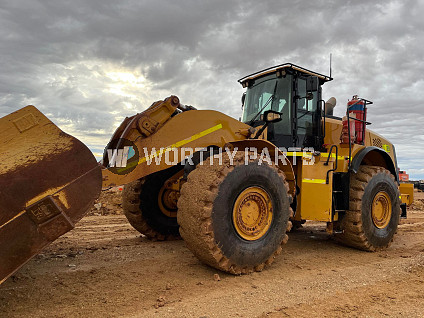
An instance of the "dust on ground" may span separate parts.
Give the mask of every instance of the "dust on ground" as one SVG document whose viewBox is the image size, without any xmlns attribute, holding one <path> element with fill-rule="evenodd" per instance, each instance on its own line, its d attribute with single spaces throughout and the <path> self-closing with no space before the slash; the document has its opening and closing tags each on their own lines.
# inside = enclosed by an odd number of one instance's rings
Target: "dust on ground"
<svg viewBox="0 0 424 318">
<path fill-rule="evenodd" d="M 119 196 L 120 190 L 115 190 L 102 193 L 100 208 L 94 207 L 91 214 L 82 219 L 75 229 L 57 240 L 0 286 L 0 317 L 229 317 L 365 317 L 422 317 L 424 312 L 424 209 L 415 209 L 408 211 L 408 219 L 402 221 L 393 244 L 385 251 L 369 253 L 338 245 L 325 232 L 324 226 L 309 221 L 301 230 L 289 234 L 290 238 L 282 254 L 271 267 L 261 272 L 243 276 L 233 276 L 218 271 L 200 263 L 185 246 L 183 241 L 151 242 L 132 229 L 122 214 Z M 416 208 L 424 199 L 424 193 L 416 193 Z"/>
</svg>

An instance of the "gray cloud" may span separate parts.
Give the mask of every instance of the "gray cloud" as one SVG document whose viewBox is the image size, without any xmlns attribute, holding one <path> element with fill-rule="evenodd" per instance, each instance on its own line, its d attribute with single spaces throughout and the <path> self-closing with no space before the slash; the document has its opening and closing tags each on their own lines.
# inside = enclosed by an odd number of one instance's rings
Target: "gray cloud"
<svg viewBox="0 0 424 318">
<path fill-rule="evenodd" d="M 154 101 L 173 94 L 179 95 L 183 103 L 219 110 L 235 117 L 240 115 L 240 96 L 243 91 L 236 80 L 246 74 L 283 62 L 292 62 L 323 73 L 328 73 L 328 56 L 333 53 L 333 81 L 324 85 L 324 97 L 335 96 L 338 100 L 335 114 L 342 115 L 348 98 L 355 94 L 375 101 L 369 110 L 369 118 L 373 123 L 372 128 L 391 139 L 396 144 L 400 167 L 411 171 L 412 177 L 424 179 L 423 157 L 424 150 L 420 149 L 424 134 L 423 86 L 424 24 L 421 14 L 424 10 L 424 2 L 420 0 L 398 1 L 223 1 L 111 1 L 101 0 L 81 1 L 37 1 L 1 0 L 0 7 L 0 117 L 28 104 L 36 105 L 64 130 L 75 135 L 90 146 L 94 152 L 100 152 L 115 128 L 124 117 L 143 110 Z"/>
</svg>

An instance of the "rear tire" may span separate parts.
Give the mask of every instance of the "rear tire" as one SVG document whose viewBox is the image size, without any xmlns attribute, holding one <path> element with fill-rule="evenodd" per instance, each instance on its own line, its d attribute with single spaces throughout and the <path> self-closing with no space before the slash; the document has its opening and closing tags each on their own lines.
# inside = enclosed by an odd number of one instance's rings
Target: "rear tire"
<svg viewBox="0 0 424 318">
<path fill-rule="evenodd" d="M 218 164 L 218 158 L 212 165 L 206 160 L 189 174 L 187 182 L 183 185 L 178 203 L 178 222 L 180 226 L 180 233 L 190 250 L 203 262 L 217 269 L 235 274 L 243 274 L 255 271 L 261 271 L 266 265 L 270 265 L 282 250 L 281 246 L 287 242 L 288 238 L 286 232 L 292 227 L 289 218 L 292 214 L 290 203 L 291 198 L 288 193 L 289 188 L 283 172 L 274 165 L 263 164 L 259 166 L 257 161 L 251 161 L 248 165 L 244 165 L 244 152 L 240 152 L 235 155 L 233 166 L 224 157 L 222 166 Z"/>
<path fill-rule="evenodd" d="M 123 205 L 124 213 L 131 225 L 138 231 L 149 239 L 158 240 L 171 240 L 179 238 L 178 224 L 176 215 L 177 209 L 171 209 L 167 216 L 163 211 L 159 204 L 163 190 L 161 191 L 166 181 L 183 168 L 180 166 L 176 166 L 155 173 L 135 181 L 124 186 L 123 195 Z"/>
<path fill-rule="evenodd" d="M 350 186 L 350 196 L 349 209 L 340 222 L 340 227 L 343 233 L 336 235 L 336 239 L 345 244 L 360 249 L 368 251 L 376 251 L 388 247 L 392 240 L 397 230 L 400 216 L 400 208 L 399 191 L 395 180 L 392 174 L 387 170 L 381 167 L 375 166 L 361 166 L 356 174 L 352 174 Z"/>
</svg>

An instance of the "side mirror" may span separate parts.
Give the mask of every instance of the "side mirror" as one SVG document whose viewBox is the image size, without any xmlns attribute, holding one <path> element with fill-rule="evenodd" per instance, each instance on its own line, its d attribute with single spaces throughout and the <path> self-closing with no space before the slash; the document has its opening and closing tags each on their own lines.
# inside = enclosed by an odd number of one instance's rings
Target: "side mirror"
<svg viewBox="0 0 424 318">
<path fill-rule="evenodd" d="M 309 92 L 315 92 L 319 90 L 319 78 L 316 76 L 308 76 L 306 80 L 306 91 Z"/>
<path fill-rule="evenodd" d="M 282 113 L 272 110 L 266 110 L 261 116 L 261 120 L 265 122 L 265 123 L 257 132 L 253 138 L 255 139 L 259 137 L 268 126 L 271 122 L 272 123 L 278 122 L 282 120 Z"/>
<path fill-rule="evenodd" d="M 245 91 L 242 95 L 241 99 L 242 107 L 243 108 L 245 100 L 246 94 L 246 93 Z"/>
<path fill-rule="evenodd" d="M 272 110 L 268 110 L 264 112 L 264 113 L 261 117 L 263 118 L 260 118 L 268 124 L 278 122 L 282 120 L 282 113 Z"/>
</svg>

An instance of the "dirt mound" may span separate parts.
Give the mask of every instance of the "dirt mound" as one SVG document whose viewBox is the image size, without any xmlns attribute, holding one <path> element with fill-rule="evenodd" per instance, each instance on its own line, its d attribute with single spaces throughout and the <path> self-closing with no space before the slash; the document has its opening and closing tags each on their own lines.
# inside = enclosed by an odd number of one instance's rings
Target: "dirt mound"
<svg viewBox="0 0 424 318">
<path fill-rule="evenodd" d="M 418 199 L 414 200 L 410 207 L 409 208 L 409 209 L 417 211 L 424 211 L 424 199 Z"/>
<path fill-rule="evenodd" d="M 102 191 L 99 198 L 95 202 L 88 215 L 116 215 L 123 214 L 122 203 L 122 187 L 114 187 L 109 189 Z"/>
</svg>

